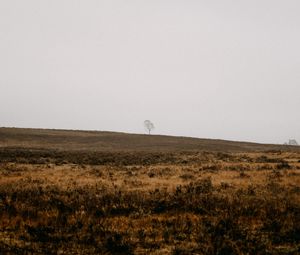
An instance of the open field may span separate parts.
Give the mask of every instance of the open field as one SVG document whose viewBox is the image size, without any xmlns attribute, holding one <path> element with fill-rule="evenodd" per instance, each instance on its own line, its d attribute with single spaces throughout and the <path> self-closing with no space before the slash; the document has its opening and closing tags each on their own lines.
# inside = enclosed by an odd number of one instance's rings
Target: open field
<svg viewBox="0 0 300 255">
<path fill-rule="evenodd" d="M 157 152 L 199 151 L 206 150 L 204 151 L 236 152 L 265 151 L 269 150 L 300 151 L 300 147 L 253 143 L 247 142 L 237 142 L 212 139 L 204 139 L 185 137 L 180 137 L 157 135 L 150 135 L 132 134 L 113 132 L 85 131 L 34 129 L 10 128 L 0 128 L 0 147 L 12 147 L 38 149 L 76 151 L 91 151 L 114 152 L 134 151 Z"/>
<path fill-rule="evenodd" d="M 260 254 L 300 254 L 300 153 L 298 147 L 293 147 L 219 141 L 186 138 L 160 137 L 109 133 L 110 139 L 103 133 L 91 133 L 93 138 L 89 138 L 89 132 L 5 129 L 0 130 L 0 254 Z"/>
</svg>

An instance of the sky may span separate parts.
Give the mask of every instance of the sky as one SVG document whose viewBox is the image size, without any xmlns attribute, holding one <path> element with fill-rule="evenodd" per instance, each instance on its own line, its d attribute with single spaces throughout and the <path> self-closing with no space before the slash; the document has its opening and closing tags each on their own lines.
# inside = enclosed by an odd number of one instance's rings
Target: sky
<svg viewBox="0 0 300 255">
<path fill-rule="evenodd" d="M 266 143 L 282 143 L 291 138 L 300 140 L 300 0 L 128 0 L 0 0 L 0 126 L 15 127 L 100 130 L 136 133 L 146 133 L 143 123 L 147 118 L 155 124 L 154 134 L 200 137 Z"/>
</svg>

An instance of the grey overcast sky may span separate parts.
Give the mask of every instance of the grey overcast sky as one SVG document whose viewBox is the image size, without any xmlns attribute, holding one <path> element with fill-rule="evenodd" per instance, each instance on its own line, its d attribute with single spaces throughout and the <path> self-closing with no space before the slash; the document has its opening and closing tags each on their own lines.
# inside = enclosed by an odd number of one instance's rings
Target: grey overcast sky
<svg viewBox="0 0 300 255">
<path fill-rule="evenodd" d="M 137 133 L 144 133 L 143 121 L 148 118 L 157 126 L 154 133 L 161 134 L 250 141 L 269 143 L 282 143 L 291 138 L 300 139 L 300 0 L 125 0 L 0 0 L 0 126 L 104 130 Z"/>
</svg>

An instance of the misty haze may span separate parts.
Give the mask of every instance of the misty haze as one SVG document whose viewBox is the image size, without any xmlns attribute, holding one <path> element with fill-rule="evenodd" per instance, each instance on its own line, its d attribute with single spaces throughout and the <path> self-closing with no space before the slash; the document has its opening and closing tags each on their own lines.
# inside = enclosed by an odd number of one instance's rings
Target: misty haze
<svg viewBox="0 0 300 255">
<path fill-rule="evenodd" d="M 299 75 L 300 57 L 299 15 L 300 2 L 291 0 L 285 1 L 258 0 L 245 2 L 233 1 L 86 1 L 30 1 L 1 1 L 0 6 L 0 25 L 1 35 L 0 46 L 1 126 L 101 130 L 144 133 L 143 120 L 149 119 L 156 123 L 156 133 L 174 135 L 281 144 L 290 139 L 300 140 L 300 123 L 297 111 L 300 107 Z"/>
<path fill-rule="evenodd" d="M 1 0 L 0 6 L 0 254 L 174 254 L 255 255 L 260 254 L 295 255 L 300 253 L 300 122 L 299 118 L 300 100 L 300 2 L 296 0 L 209 1 L 151 0 L 86 0 L 37 1 Z"/>
</svg>

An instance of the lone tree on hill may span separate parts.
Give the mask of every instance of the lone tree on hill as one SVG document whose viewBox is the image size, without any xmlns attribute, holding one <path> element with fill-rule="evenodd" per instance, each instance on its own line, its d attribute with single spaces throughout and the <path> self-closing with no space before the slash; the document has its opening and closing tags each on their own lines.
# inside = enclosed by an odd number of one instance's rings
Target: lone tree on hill
<svg viewBox="0 0 300 255">
<path fill-rule="evenodd" d="M 149 120 L 145 120 L 144 123 L 145 128 L 148 130 L 149 135 L 150 135 L 152 130 L 155 128 L 153 123 Z"/>
</svg>

